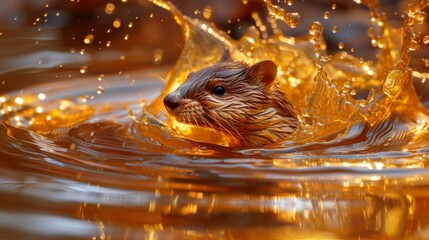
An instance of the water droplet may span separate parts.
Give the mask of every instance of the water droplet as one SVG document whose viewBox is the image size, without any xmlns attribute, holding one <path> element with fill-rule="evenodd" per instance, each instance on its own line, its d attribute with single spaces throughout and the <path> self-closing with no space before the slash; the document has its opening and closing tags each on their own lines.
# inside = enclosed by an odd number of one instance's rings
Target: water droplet
<svg viewBox="0 0 429 240">
<path fill-rule="evenodd" d="M 102 94 L 104 90 L 105 89 L 101 86 L 98 86 L 97 90 L 97 94 Z"/>
<path fill-rule="evenodd" d="M 325 13 L 323 15 L 324 19 L 329 19 L 330 15 L 330 12 L 329 11 L 325 11 Z"/>
<path fill-rule="evenodd" d="M 105 7 L 105 13 L 109 15 L 110 15 L 114 12 L 115 8 L 115 5 L 112 3 L 108 3 Z"/>
<path fill-rule="evenodd" d="M 337 4 L 333 3 L 335 4 L 332 4 L 331 9 L 334 10 L 337 8 Z"/>
<path fill-rule="evenodd" d="M 40 93 L 39 92 L 38 97 L 40 100 L 45 100 L 46 99 L 46 95 L 44 93 Z"/>
<path fill-rule="evenodd" d="M 116 18 L 113 22 L 113 27 L 118 28 L 121 26 L 121 20 L 117 18 L 117 20 Z"/>
<path fill-rule="evenodd" d="M 410 51 L 415 51 L 419 49 L 419 44 L 414 40 L 413 40 L 409 43 L 408 48 Z"/>
<path fill-rule="evenodd" d="M 85 74 L 87 70 L 88 67 L 87 66 L 83 66 L 80 70 L 80 73 Z"/>
<path fill-rule="evenodd" d="M 426 35 L 423 39 L 423 43 L 426 44 L 428 44 L 429 42 L 429 35 Z"/>
<path fill-rule="evenodd" d="M 417 11 L 419 12 L 416 12 L 414 16 L 416 20 L 419 24 L 423 24 L 426 17 L 426 13 L 421 11 Z"/>
<path fill-rule="evenodd" d="M 160 64 L 162 60 L 163 56 L 163 50 L 161 49 L 155 49 L 153 52 L 153 62 L 156 64 Z"/>
<path fill-rule="evenodd" d="M 85 36 L 84 41 L 85 44 L 90 44 L 92 43 L 94 39 L 94 35 L 93 34 L 89 34 Z"/>
<path fill-rule="evenodd" d="M 332 33 L 337 33 L 339 29 L 338 28 L 337 26 L 333 26 L 332 29 Z"/>
<path fill-rule="evenodd" d="M 21 105 L 25 102 L 24 101 L 22 98 L 18 97 L 16 98 L 15 99 L 15 103 L 16 103 L 20 105 Z"/>
<path fill-rule="evenodd" d="M 89 96 L 85 95 L 84 96 L 80 96 L 78 99 L 78 101 L 83 102 L 81 103 L 86 103 L 88 100 Z"/>
<path fill-rule="evenodd" d="M 300 18 L 300 14 L 296 12 L 288 13 L 283 9 L 277 6 L 272 4 L 271 0 L 266 0 L 265 2 L 268 9 L 270 15 L 277 19 L 283 20 L 289 27 L 294 28 L 299 24 Z"/>
<path fill-rule="evenodd" d="M 206 19 L 210 19 L 212 15 L 212 7 L 210 6 L 206 6 L 203 10 L 203 17 Z"/>
<path fill-rule="evenodd" d="M 340 49 L 343 49 L 344 47 L 344 43 L 342 42 L 341 41 L 338 45 L 339 50 Z"/>
</svg>

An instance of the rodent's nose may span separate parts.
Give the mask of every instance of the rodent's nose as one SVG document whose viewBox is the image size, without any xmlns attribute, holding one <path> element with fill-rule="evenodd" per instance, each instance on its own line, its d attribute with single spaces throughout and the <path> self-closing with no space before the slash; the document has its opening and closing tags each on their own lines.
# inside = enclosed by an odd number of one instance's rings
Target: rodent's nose
<svg viewBox="0 0 429 240">
<path fill-rule="evenodd" d="M 167 95 L 163 100 L 165 106 L 171 110 L 172 110 L 176 109 L 179 105 L 179 103 L 177 99 L 173 93 L 171 93 Z"/>
</svg>

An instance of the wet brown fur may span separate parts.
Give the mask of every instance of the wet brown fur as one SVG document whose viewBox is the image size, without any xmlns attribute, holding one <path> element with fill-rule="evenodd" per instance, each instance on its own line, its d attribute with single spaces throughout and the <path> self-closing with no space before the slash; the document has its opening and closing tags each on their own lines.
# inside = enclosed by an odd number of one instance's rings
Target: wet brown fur
<svg viewBox="0 0 429 240">
<path fill-rule="evenodd" d="M 170 101 L 178 101 L 178 107 L 173 109 L 166 107 L 168 111 L 180 122 L 216 129 L 231 137 L 230 145 L 237 147 L 256 147 L 281 142 L 293 133 L 297 127 L 297 118 L 292 106 L 282 92 L 275 86 L 274 81 L 276 74 L 276 65 L 271 61 L 263 61 L 251 66 L 244 63 L 231 60 L 226 50 L 221 61 L 190 74 L 184 83 L 177 89 L 166 97 Z M 224 96 L 217 96 L 211 92 L 216 86 L 223 86 L 226 90 Z"/>
</svg>

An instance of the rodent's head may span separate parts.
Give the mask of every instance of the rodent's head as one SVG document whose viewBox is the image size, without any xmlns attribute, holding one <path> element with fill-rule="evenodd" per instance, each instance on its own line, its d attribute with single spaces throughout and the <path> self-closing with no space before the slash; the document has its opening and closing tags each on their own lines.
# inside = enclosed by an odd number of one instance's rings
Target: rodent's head
<svg viewBox="0 0 429 240">
<path fill-rule="evenodd" d="M 267 97 L 274 87 L 273 82 L 276 76 L 277 71 L 277 67 L 275 63 L 271 61 L 265 61 L 259 62 L 251 66 L 241 62 L 233 61 L 230 59 L 228 50 L 226 50 L 220 60 L 216 63 L 189 74 L 185 82 L 179 87 L 164 98 L 164 104 L 168 112 L 180 122 L 212 128 L 233 134 L 238 130 L 239 131 L 242 124 L 248 123 L 248 119 L 253 117 L 252 112 L 264 106 L 261 105 L 267 104 Z"/>
</svg>

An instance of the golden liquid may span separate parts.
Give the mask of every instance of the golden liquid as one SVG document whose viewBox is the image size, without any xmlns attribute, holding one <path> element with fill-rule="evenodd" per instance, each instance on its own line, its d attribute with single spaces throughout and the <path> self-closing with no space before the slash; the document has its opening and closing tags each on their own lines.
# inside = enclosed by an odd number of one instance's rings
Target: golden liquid
<svg viewBox="0 0 429 240">
<path fill-rule="evenodd" d="M 389 25 L 376 1 L 362 1 L 368 7 L 374 30 L 369 30 L 373 45 L 380 49 L 376 61 L 365 61 L 345 52 L 329 55 L 323 35 L 323 24 L 313 21 L 304 37 L 289 37 L 281 33 L 275 20 L 269 20 L 274 34 L 269 35 L 261 18 L 255 14 L 256 27 L 251 27 L 241 39 L 235 41 L 210 23 L 185 16 L 171 3 L 158 0 L 150 1 L 170 11 L 182 29 L 185 40 L 182 53 L 175 66 L 169 71 L 165 87 L 151 77 L 131 85 L 127 82 L 115 81 L 115 76 L 103 77 L 104 88 L 86 79 L 29 87 L 23 92 L 10 92 L 1 98 L 1 138 L 0 236 L 29 238 L 37 236 L 41 238 L 148 239 L 356 239 L 425 239 L 429 238 L 429 160 L 427 154 L 429 148 L 428 111 L 418 98 L 413 85 L 413 78 L 422 78 L 427 74 L 410 68 L 411 52 L 417 50 L 415 28 L 424 22 L 424 9 L 429 3 L 425 1 L 407 7 L 402 29 L 396 29 Z M 181 84 L 190 72 L 217 61 L 226 47 L 230 49 L 233 59 L 253 63 L 266 59 L 274 60 L 279 65 L 277 83 L 290 99 L 299 114 L 300 126 L 291 141 L 258 149 L 228 149 L 225 136 L 214 131 L 178 123 L 163 113 L 162 98 Z M 288 13 L 267 0 L 267 7 L 275 19 L 285 20 L 291 27 L 295 27 L 299 18 L 296 14 Z M 129 73 L 140 77 L 145 72 Z M 355 95 L 365 95 L 361 100 Z"/>
<path fill-rule="evenodd" d="M 373 64 L 354 57 L 346 52 L 341 52 L 334 55 L 327 55 L 325 42 L 322 35 L 323 27 L 321 23 L 315 22 L 311 25 L 307 36 L 295 38 L 285 36 L 273 25 L 274 35 L 264 38 L 255 27 L 249 28 L 245 36 L 236 41 L 230 38 L 223 32 L 206 22 L 185 17 L 173 6 L 167 2 L 154 1 L 154 3 L 172 12 L 177 22 L 182 28 L 186 41 L 181 57 L 167 78 L 167 84 L 158 100 L 149 107 L 149 112 L 156 114 L 162 107 L 162 100 L 165 95 L 175 89 L 185 80 L 188 73 L 215 62 L 219 59 L 223 49 L 229 48 L 234 60 L 253 63 L 266 59 L 272 59 L 279 65 L 277 83 L 287 95 L 299 113 L 300 128 L 294 135 L 293 144 L 306 144 L 317 141 L 339 143 L 346 134 L 354 126 L 363 125 L 364 131 L 373 131 L 388 121 L 399 122 L 408 130 L 399 136 L 391 135 L 391 141 L 395 142 L 396 147 L 406 149 L 414 148 L 413 144 L 421 145 L 427 135 L 427 131 L 420 131 L 428 128 L 428 113 L 416 96 L 412 83 L 412 75 L 425 75 L 408 68 L 409 52 L 415 50 L 412 46 L 417 44 L 413 31 L 414 25 L 423 22 L 425 15 L 422 11 L 426 3 L 411 5 L 407 11 L 402 30 L 392 28 L 380 12 L 376 1 L 364 2 L 369 8 L 374 27 L 380 28 L 381 34 L 376 36 L 372 27 L 370 31 L 372 39 L 372 43 L 380 49 L 379 59 Z M 225 139 L 209 130 L 180 124 L 171 119 L 170 125 L 182 135 L 196 140 L 221 144 L 226 144 Z M 286 23 L 294 27 L 296 24 L 288 13 L 274 5 L 270 1 L 266 1 L 270 13 L 278 19 L 284 19 Z M 390 143 L 380 142 L 364 148 L 358 148 L 357 151 L 373 148 L 380 152 L 386 144 L 391 148 Z M 370 90 L 366 99 L 355 100 L 351 93 L 363 90 Z M 353 147 L 346 149 L 353 152 Z"/>
</svg>

